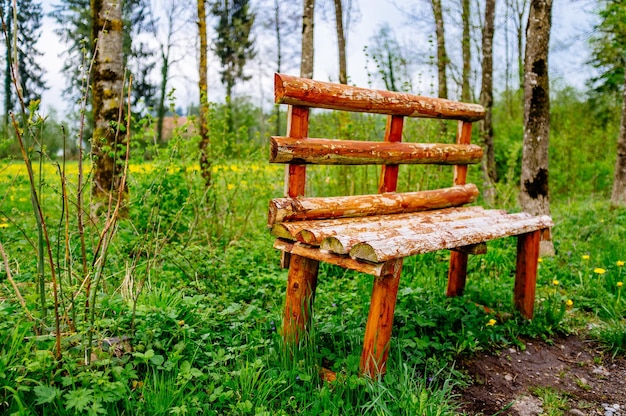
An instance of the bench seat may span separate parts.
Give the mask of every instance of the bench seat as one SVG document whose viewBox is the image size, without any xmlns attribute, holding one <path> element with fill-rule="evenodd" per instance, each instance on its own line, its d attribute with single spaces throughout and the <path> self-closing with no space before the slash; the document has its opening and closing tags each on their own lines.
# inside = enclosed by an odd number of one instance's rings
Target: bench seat
<svg viewBox="0 0 626 416">
<path fill-rule="evenodd" d="M 357 218 L 342 218 L 329 220 L 303 221 L 276 224 L 272 228 L 272 233 L 279 238 L 296 241 L 312 246 L 318 246 L 321 250 L 340 255 L 348 255 L 352 258 L 376 263 L 444 249 L 453 249 L 477 244 L 503 237 L 518 235 L 554 226 L 549 216 L 533 216 L 527 213 L 510 214 L 502 210 L 487 210 L 480 207 L 459 207 L 403 214 L 381 215 Z"/>
</svg>

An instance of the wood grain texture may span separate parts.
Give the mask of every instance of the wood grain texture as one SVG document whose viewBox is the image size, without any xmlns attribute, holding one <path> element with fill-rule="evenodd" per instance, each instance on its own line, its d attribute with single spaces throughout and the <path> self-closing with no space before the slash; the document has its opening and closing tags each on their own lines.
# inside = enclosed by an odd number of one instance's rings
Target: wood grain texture
<svg viewBox="0 0 626 416">
<path fill-rule="evenodd" d="M 290 164 L 286 167 L 285 190 L 285 196 L 294 198 L 304 195 L 306 182 L 306 166 L 302 164 Z M 306 138 L 308 135 L 308 129 L 309 109 L 305 107 L 290 106 L 288 110 L 288 117 L 287 130 L 290 137 L 297 138 Z"/>
<path fill-rule="evenodd" d="M 317 282 L 317 277 L 319 262 L 316 260 L 292 254 L 290 261 L 283 322 L 283 336 L 286 342 L 297 344 L 303 333 L 307 332 L 310 325 L 311 315 L 311 308 L 313 303 Z"/>
<path fill-rule="evenodd" d="M 504 215 L 504 211 L 490 210 L 485 210 L 481 207 L 467 207 L 465 208 L 452 208 L 407 214 L 367 217 L 360 221 L 352 221 L 346 224 L 341 220 L 336 220 L 334 225 L 330 220 L 325 226 L 319 227 L 313 221 L 299 232 L 297 238 L 310 239 L 311 243 L 319 241 L 322 249 L 341 254 L 348 254 L 354 245 L 367 241 L 390 238 L 403 235 L 410 235 L 431 233 L 440 229 L 444 224 L 462 221 L 470 221 L 482 217 L 495 217 Z"/>
<path fill-rule="evenodd" d="M 395 192 L 397 189 L 397 184 L 399 169 L 399 165 L 390 159 L 381 167 L 381 173 L 379 178 L 378 191 L 380 193 Z M 404 122 L 404 117 L 395 115 L 390 115 L 387 119 L 384 141 L 389 145 L 393 144 L 398 145 L 402 140 L 402 133 Z"/>
<path fill-rule="evenodd" d="M 268 216 L 268 226 L 272 226 L 277 223 L 295 221 L 353 217 L 361 217 L 373 215 L 405 213 L 458 206 L 474 202 L 479 194 L 478 188 L 473 184 L 425 191 L 401 193 L 392 193 L 352 196 L 304 198 L 278 198 L 270 200 Z"/>
<path fill-rule="evenodd" d="M 405 93 L 370 89 L 318 81 L 282 74 L 275 74 L 274 83 L 275 102 L 279 104 L 286 104 L 338 110 L 403 116 L 476 121 L 482 119 L 485 114 L 484 108 L 477 104 L 463 103 L 437 98 L 426 97 Z"/>
<path fill-rule="evenodd" d="M 381 230 L 373 239 L 356 244 L 350 250 L 351 257 L 374 262 L 381 262 L 396 258 L 474 244 L 508 236 L 518 235 L 550 227 L 553 225 L 551 218 L 547 216 L 534 217 L 526 213 L 505 215 L 501 217 L 487 217 L 439 224 L 439 230 L 418 235 L 412 231 L 410 225 L 399 230 Z"/>
<path fill-rule="evenodd" d="M 457 136 L 456 141 L 457 145 L 463 145 L 468 146 L 470 145 L 472 130 L 472 123 L 468 122 L 460 121 L 458 124 Z M 466 164 L 457 164 L 454 169 L 454 177 L 453 181 L 454 185 L 462 185 L 466 183 L 467 173 L 468 168 Z"/>
<path fill-rule="evenodd" d="M 360 369 L 361 373 L 375 379 L 381 374 L 385 374 L 393 323 L 393 319 L 402 266 L 402 259 L 396 259 L 396 267 L 392 268 L 384 275 L 375 279 L 373 285 L 370 308 L 365 331 L 363 349 L 360 362 Z"/>
<path fill-rule="evenodd" d="M 516 307 L 525 318 L 532 319 L 534 312 L 535 291 L 540 243 L 542 230 L 538 230 L 525 234 L 519 235 L 517 245 L 517 254 L 516 275 L 514 293 L 514 302 Z"/>
<path fill-rule="evenodd" d="M 382 263 L 374 263 L 361 261 L 342 255 L 340 255 L 321 250 L 317 247 L 310 246 L 302 243 L 277 239 L 274 244 L 274 248 L 303 257 L 325 262 L 331 264 L 344 268 L 353 270 L 377 277 L 386 274 L 390 268 L 396 267 L 394 261 Z"/>
<path fill-rule="evenodd" d="M 443 165 L 472 164 L 479 163 L 482 158 L 482 148 L 477 145 L 466 144 L 422 143 L 395 143 L 368 141 L 321 139 L 316 138 L 300 139 L 273 136 L 270 140 L 270 163 L 288 163 L 334 165 L 356 165 L 439 164 Z"/>
</svg>

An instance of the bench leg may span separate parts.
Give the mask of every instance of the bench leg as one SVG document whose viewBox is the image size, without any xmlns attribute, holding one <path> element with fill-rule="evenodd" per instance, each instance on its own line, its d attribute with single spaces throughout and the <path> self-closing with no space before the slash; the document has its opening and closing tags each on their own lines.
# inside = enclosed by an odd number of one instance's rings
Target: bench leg
<svg viewBox="0 0 626 416">
<path fill-rule="evenodd" d="M 283 337 L 287 343 L 298 343 L 301 335 L 307 332 L 310 325 L 311 317 L 311 309 L 315 293 L 319 265 L 318 261 L 295 255 L 291 255 L 290 259 L 286 297 L 283 321 Z"/>
<path fill-rule="evenodd" d="M 456 251 L 450 251 L 450 262 L 448 276 L 447 297 L 453 297 L 460 296 L 463 294 L 466 282 L 467 269 L 468 253 Z"/>
<path fill-rule="evenodd" d="M 514 293 L 514 299 L 515 307 L 520 311 L 522 315 L 528 319 L 532 319 L 534 311 L 535 292 L 539 251 L 540 244 L 541 230 L 536 231 L 524 234 L 518 236 L 517 249 L 517 256 L 516 275 Z"/>
<path fill-rule="evenodd" d="M 402 259 L 388 261 L 388 272 L 374 280 L 369 314 L 365 332 L 363 350 L 360 363 L 360 369 L 361 373 L 374 379 L 386 372 L 386 363 L 389 351 L 389 346 L 392 330 L 393 318 L 402 266 Z"/>
</svg>

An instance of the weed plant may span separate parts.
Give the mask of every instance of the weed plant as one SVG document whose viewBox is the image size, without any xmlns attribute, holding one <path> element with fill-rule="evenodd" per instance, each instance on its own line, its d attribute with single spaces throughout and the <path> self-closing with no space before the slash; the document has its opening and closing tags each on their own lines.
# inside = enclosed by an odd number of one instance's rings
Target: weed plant
<svg viewBox="0 0 626 416">
<path fill-rule="evenodd" d="M 488 254 L 471 257 L 465 297 L 445 298 L 448 252 L 438 252 L 405 259 L 397 305 L 387 375 L 378 381 L 360 377 L 358 367 L 372 284 L 370 277 L 328 265 L 321 265 L 311 334 L 295 349 L 285 349 L 280 333 L 286 276 L 265 226 L 268 199 L 282 195 L 284 167 L 267 164 L 265 133 L 272 120 L 257 121 L 259 114 L 244 106 L 235 108 L 244 114 L 233 132 L 226 131 L 224 107 L 214 106 L 211 111 L 212 186 L 207 189 L 199 172 L 197 142 L 191 124 L 181 124 L 166 144 L 154 143 L 150 118 L 130 121 L 135 147 L 128 162 L 128 216 L 116 220 L 105 252 L 98 249 L 104 223 L 86 215 L 84 232 L 77 225 L 79 163 L 73 159 L 56 161 L 45 152 L 48 132 L 32 128 L 32 145 L 26 163 L 7 158 L 0 162 L 0 242 L 6 258 L 0 270 L 0 413 L 22 415 L 126 414 L 341 415 L 357 414 L 456 415 L 456 391 L 469 382 L 455 364 L 459 359 L 512 346 L 524 348 L 525 338 L 549 339 L 574 332 L 595 338 L 613 354 L 624 354 L 626 347 L 626 294 L 622 293 L 626 272 L 626 210 L 607 205 L 611 158 L 590 150 L 604 146 L 605 135 L 612 134 L 611 123 L 586 126 L 570 114 L 585 114 L 585 104 L 566 91 L 557 94 L 551 152 L 555 257 L 541 259 L 534 320 L 526 322 L 512 308 L 515 238 L 490 242 Z M 519 113 L 505 107 L 505 96 L 497 110 L 498 205 L 515 211 L 521 154 Z M 309 167 L 308 195 L 376 192 L 377 168 L 326 167 Z M 314 113 L 311 136 L 380 139 L 386 126 L 383 116 Z M 400 189 L 417 190 L 451 185 L 452 169 L 415 166 L 401 169 Z M 33 215 L 31 186 L 34 182 L 48 232 L 53 262 L 41 264 L 37 218 Z M 443 128 L 438 122 L 411 121 L 406 124 L 405 141 L 436 141 Z M 103 254 L 100 283 L 87 298 L 84 282 L 97 271 L 92 266 Z M 47 295 L 42 306 L 38 277 L 42 276 L 44 294 L 52 292 L 51 268 L 59 272 L 57 301 Z M 337 381 L 328 384 L 318 377 L 322 366 L 337 373 Z M 470 182 L 482 183 L 479 168 L 470 170 Z M 92 299 L 93 320 L 85 317 L 85 300 Z M 57 306 L 59 311 L 59 332 L 51 313 Z M 453 141 L 454 126 L 447 126 L 446 140 Z M 60 357 L 54 355 L 56 337 L 61 339 Z M 33 182 L 27 176 L 27 162 L 34 166 Z M 85 159 L 85 183 L 89 183 L 89 159 Z M 582 133 L 588 142 L 578 146 Z"/>
</svg>

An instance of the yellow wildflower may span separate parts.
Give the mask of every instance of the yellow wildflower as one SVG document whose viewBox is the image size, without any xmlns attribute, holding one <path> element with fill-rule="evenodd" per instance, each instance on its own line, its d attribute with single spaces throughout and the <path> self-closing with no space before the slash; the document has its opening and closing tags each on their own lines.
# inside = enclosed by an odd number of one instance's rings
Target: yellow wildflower
<svg viewBox="0 0 626 416">
<path fill-rule="evenodd" d="M 601 275 L 605 273 L 606 271 L 605 269 L 601 268 L 595 268 L 594 271 L 594 273 Z"/>
<path fill-rule="evenodd" d="M 540 256 L 538 259 L 538 263 L 542 263 L 543 260 Z"/>
<path fill-rule="evenodd" d="M 234 184 L 229 184 L 231 183 L 227 184 L 227 188 L 228 190 L 232 190 L 236 187 L 235 186 Z"/>
<path fill-rule="evenodd" d="M 623 286 L 623 282 L 619 281 L 620 282 L 616 282 L 618 283 L 616 284 L 618 288 L 621 288 Z"/>
<path fill-rule="evenodd" d="M 623 267 L 625 263 L 624 261 L 618 260 L 616 263 L 617 266 L 619 267 Z"/>
<path fill-rule="evenodd" d="M 493 326 L 495 325 L 497 321 L 494 319 L 490 319 L 486 325 L 487 326 Z"/>
<path fill-rule="evenodd" d="M 589 260 L 590 258 L 590 256 L 588 255 L 583 255 L 582 258 L 584 260 Z"/>
<path fill-rule="evenodd" d="M 5 228 L 9 227 L 9 224 L 7 223 L 0 223 L 0 228 Z"/>
<path fill-rule="evenodd" d="M 552 283 L 554 286 L 558 286 L 559 285 L 559 281 L 555 279 L 552 281 Z"/>
<path fill-rule="evenodd" d="M 573 305 L 573 301 L 570 299 L 569 298 L 566 302 L 566 306 L 568 307 L 572 307 Z"/>
</svg>

